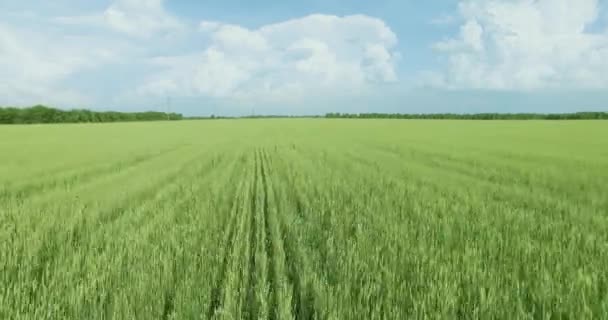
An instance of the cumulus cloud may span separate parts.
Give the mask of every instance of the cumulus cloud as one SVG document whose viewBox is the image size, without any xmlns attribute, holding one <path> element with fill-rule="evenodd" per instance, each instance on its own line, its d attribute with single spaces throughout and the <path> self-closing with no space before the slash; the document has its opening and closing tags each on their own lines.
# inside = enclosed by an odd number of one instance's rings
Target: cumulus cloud
<svg viewBox="0 0 608 320">
<path fill-rule="evenodd" d="M 242 26 L 212 21 L 202 21 L 199 26 L 199 31 L 209 39 L 209 45 L 201 52 L 179 56 L 155 58 L 149 62 L 163 69 L 138 88 L 137 93 L 144 95 L 154 94 L 207 95 L 213 97 L 243 97 L 262 96 L 278 99 L 317 92 L 361 88 L 370 83 L 381 83 L 397 81 L 395 62 L 398 55 L 393 51 L 398 38 L 382 20 L 362 15 L 340 17 L 336 16 L 316 14 L 297 19 L 263 26 L 256 29 L 249 29 Z"/>
<path fill-rule="evenodd" d="M 201 21 L 198 25 L 172 15 L 164 6 L 164 0 L 115 0 L 99 12 L 36 19 L 36 24 L 0 25 L 0 67 L 3 71 L 0 75 L 0 103 L 10 104 L 51 103 L 61 105 L 98 105 L 104 101 L 119 104 L 125 101 L 134 104 L 167 95 L 230 101 L 261 101 L 289 104 L 299 103 L 311 97 L 350 96 L 367 92 L 379 85 L 398 81 L 396 66 L 400 56 L 396 51 L 397 36 L 382 20 L 364 15 L 339 16 L 316 14 L 254 28 L 217 21 Z M 97 79 L 113 79 L 117 70 L 123 77 L 109 84 Z M 100 95 L 113 92 L 111 99 Z M 0 17 L 5 16 L 8 12 L 0 12 Z"/>
<path fill-rule="evenodd" d="M 601 32 L 593 31 L 590 27 L 597 23 L 599 18 L 598 0 L 519 0 L 515 1 L 497 0 L 486 1 L 474 0 L 467 0 L 460 3 L 459 12 L 463 20 L 457 35 L 433 45 L 436 51 L 447 58 L 448 68 L 443 71 L 426 74 L 426 79 L 435 85 L 454 88 L 477 88 L 507 90 L 528 90 L 548 88 L 585 88 L 589 89 L 608 88 L 608 31 Z"/>
<path fill-rule="evenodd" d="M 116 50 L 120 46 L 115 43 L 98 43 L 98 46 L 93 46 L 84 37 L 60 35 L 52 33 L 39 33 L 13 27 L 0 23 L 0 78 L 0 104 L 15 104 L 52 103 L 73 105 L 87 102 L 87 97 L 73 90 L 60 88 L 59 83 L 66 78 L 79 72 L 93 69 L 105 63 L 119 58 Z"/>
<path fill-rule="evenodd" d="M 163 0 L 116 0 L 105 9 L 102 13 L 89 15 L 75 16 L 67 16 L 55 18 L 56 22 L 69 25 L 84 25 L 100 27 L 104 27 L 133 37 L 146 38 L 185 30 L 185 24 L 165 10 L 163 4 Z"/>
<path fill-rule="evenodd" d="M 90 15 L 54 17 L 32 16 L 36 23 L 0 23 L 0 105 L 27 105 L 39 103 L 68 106 L 99 105 L 92 92 L 83 92 L 72 85 L 83 75 L 89 79 L 96 75 L 111 79 L 111 75 L 104 74 L 104 67 L 115 65 L 133 66 L 146 56 L 148 51 L 163 45 L 163 41 L 152 37 L 159 36 L 185 28 L 181 22 L 166 12 L 162 0 L 117 0 L 110 4 L 104 11 Z M 100 80 L 96 86 L 102 90 L 107 84 Z M 0 17 L 5 16 L 11 17 L 12 12 L 1 12 Z M 131 41 L 135 38 L 147 41 Z"/>
</svg>

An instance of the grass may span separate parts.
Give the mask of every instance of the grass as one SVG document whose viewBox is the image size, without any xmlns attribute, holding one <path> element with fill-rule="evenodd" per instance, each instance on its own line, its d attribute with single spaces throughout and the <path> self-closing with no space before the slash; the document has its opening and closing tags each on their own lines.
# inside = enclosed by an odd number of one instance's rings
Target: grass
<svg viewBox="0 0 608 320">
<path fill-rule="evenodd" d="M 273 120 L 232 120 L 143 123 L 10 126 L 0 128 L 0 319 L 405 319 L 409 318 L 534 319 L 607 319 L 608 313 L 608 124 L 597 121 L 495 121 L 487 122 L 463 121 L 281 119 Z"/>
</svg>

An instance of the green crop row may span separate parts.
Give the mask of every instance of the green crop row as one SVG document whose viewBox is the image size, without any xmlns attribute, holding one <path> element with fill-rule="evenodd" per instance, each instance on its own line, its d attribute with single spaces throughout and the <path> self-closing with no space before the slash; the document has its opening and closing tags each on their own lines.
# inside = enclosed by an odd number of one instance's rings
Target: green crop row
<svg viewBox="0 0 608 320">
<path fill-rule="evenodd" d="M 603 122 L 496 121 L 492 122 L 295 119 L 263 119 L 83 125 L 0 126 L 0 319 L 503 319 L 599 319 L 608 317 L 608 129 Z"/>
</svg>

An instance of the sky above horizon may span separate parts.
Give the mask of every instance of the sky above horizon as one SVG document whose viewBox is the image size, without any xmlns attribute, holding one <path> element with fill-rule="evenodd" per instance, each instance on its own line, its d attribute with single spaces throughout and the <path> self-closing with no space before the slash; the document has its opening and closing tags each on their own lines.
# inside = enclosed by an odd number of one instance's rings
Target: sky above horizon
<svg viewBox="0 0 608 320">
<path fill-rule="evenodd" d="M 481 112 L 563 112 L 608 110 L 608 0 L 443 0 L 439 1 L 377 0 L 247 1 L 243 0 L 203 1 L 171 0 L 90 0 L 20 1 L 0 0 L 0 105 L 23 106 L 42 104 L 65 108 L 85 108 L 122 111 L 167 110 L 192 115 L 294 114 L 318 114 L 328 112 L 474 113 Z"/>
</svg>

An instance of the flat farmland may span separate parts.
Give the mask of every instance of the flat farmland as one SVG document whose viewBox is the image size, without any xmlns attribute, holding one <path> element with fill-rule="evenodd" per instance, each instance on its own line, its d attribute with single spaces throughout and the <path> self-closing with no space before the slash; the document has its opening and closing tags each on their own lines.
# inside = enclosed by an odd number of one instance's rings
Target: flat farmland
<svg viewBox="0 0 608 320">
<path fill-rule="evenodd" d="M 0 126 L 0 319 L 535 319 L 607 319 L 608 311 L 608 121 L 512 121 L 259 119 L 99 124 Z"/>
</svg>

